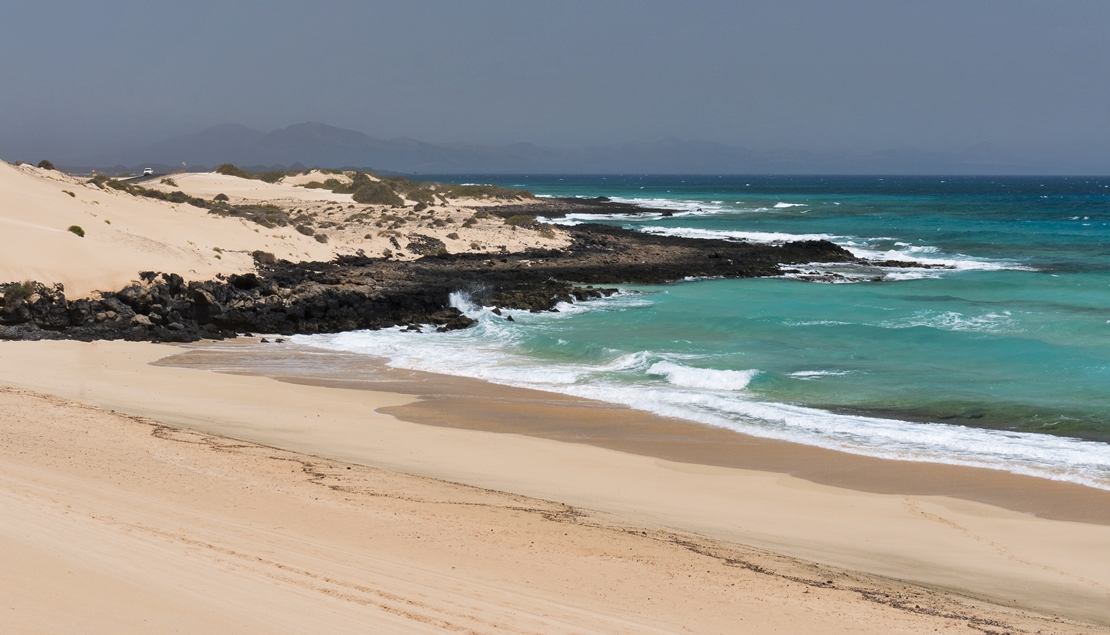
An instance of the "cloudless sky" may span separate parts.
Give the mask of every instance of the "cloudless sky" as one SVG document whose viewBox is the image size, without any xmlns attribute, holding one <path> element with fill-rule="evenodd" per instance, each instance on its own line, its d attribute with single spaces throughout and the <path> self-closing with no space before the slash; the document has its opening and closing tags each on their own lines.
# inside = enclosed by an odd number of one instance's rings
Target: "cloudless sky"
<svg viewBox="0 0 1110 635">
<path fill-rule="evenodd" d="M 311 120 L 381 137 L 408 136 L 431 142 L 510 143 L 525 141 L 553 147 L 656 140 L 666 136 L 717 141 L 759 150 L 776 149 L 868 151 L 909 146 L 930 150 L 958 150 L 985 141 L 1028 156 L 1110 157 L 1110 2 L 993 0 L 927 1 L 579 1 L 231 2 L 42 1 L 5 2 L 0 14 L 0 158 L 57 161 L 140 146 L 223 123 L 241 123 L 265 131 Z"/>
</svg>

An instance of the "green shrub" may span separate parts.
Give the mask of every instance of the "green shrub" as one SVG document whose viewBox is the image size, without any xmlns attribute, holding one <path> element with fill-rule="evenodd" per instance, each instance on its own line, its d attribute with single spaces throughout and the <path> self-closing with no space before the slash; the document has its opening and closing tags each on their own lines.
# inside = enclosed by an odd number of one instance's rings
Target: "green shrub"
<svg viewBox="0 0 1110 635">
<path fill-rule="evenodd" d="M 279 207 L 271 204 L 261 205 L 238 205 L 234 206 L 223 203 L 218 203 L 209 210 L 209 214 L 242 218 L 254 222 L 267 228 L 272 228 L 276 226 L 286 226 L 290 224 L 289 215 L 286 211 Z"/>
<path fill-rule="evenodd" d="M 184 203 L 206 209 L 211 208 L 211 204 L 204 199 L 190 196 L 181 191 L 176 191 L 167 193 L 160 190 L 148 189 L 141 186 L 123 182 L 97 174 L 92 181 L 114 189 L 126 192 L 136 196 L 142 196 L 179 204 Z"/>
<path fill-rule="evenodd" d="M 363 204 L 394 205 L 402 205 L 404 201 L 389 186 L 382 182 L 367 181 L 358 188 L 353 194 L 354 201 Z"/>
<path fill-rule="evenodd" d="M 250 178 L 256 179 L 268 183 L 276 183 L 286 176 L 286 172 L 274 171 L 269 171 L 257 174 L 250 175 Z"/>
<path fill-rule="evenodd" d="M 307 226 L 302 224 L 295 227 L 296 231 L 302 234 L 307 236 L 311 236 L 315 235 L 315 231 L 311 228 Z"/>
<path fill-rule="evenodd" d="M 416 189 L 411 189 L 405 193 L 406 198 L 416 201 L 425 207 L 429 204 L 435 201 L 435 193 L 429 189 L 421 188 Z"/>
<path fill-rule="evenodd" d="M 318 233 L 314 235 L 314 239 L 318 242 L 323 243 L 328 243 L 328 237 L 326 234 Z"/>
<path fill-rule="evenodd" d="M 215 170 L 216 173 L 243 178 L 251 178 L 245 171 L 231 163 L 226 163 L 218 166 Z"/>
<path fill-rule="evenodd" d="M 456 233 L 454 232 L 447 234 L 446 238 L 454 240 L 458 240 L 460 236 Z"/>
<path fill-rule="evenodd" d="M 76 225 L 71 226 L 66 230 L 80 237 L 85 237 L 85 232 L 81 227 Z"/>
<path fill-rule="evenodd" d="M 70 196 L 75 198 L 75 196 L 76 196 L 74 192 L 67 190 L 62 190 L 62 191 Z"/>
<path fill-rule="evenodd" d="M 178 187 L 175 181 L 171 178 L 162 178 L 160 181 L 161 184 L 166 185 L 172 187 Z"/>
<path fill-rule="evenodd" d="M 25 162 L 21 160 L 17 160 L 12 164 L 17 167 L 25 164 Z"/>
<path fill-rule="evenodd" d="M 276 258 L 274 253 L 258 250 L 252 252 L 252 256 L 257 266 L 258 265 L 270 265 L 276 263 Z"/>
<path fill-rule="evenodd" d="M 56 170 L 54 164 L 48 160 L 43 159 L 38 163 L 37 167 L 44 169 L 51 170 Z"/>
<path fill-rule="evenodd" d="M 229 200 L 229 198 L 226 194 L 220 193 L 214 197 L 215 202 L 216 201 L 221 202 L 225 202 Z"/>
<path fill-rule="evenodd" d="M 34 286 L 30 280 L 22 283 L 17 282 L 6 285 L 3 290 L 4 298 L 4 303 L 9 306 L 14 305 L 17 301 L 25 299 L 32 295 Z"/>
<path fill-rule="evenodd" d="M 524 227 L 528 228 L 536 226 L 538 224 L 534 217 L 528 216 L 529 215 L 517 214 L 504 219 L 504 224 L 515 227 Z"/>
</svg>

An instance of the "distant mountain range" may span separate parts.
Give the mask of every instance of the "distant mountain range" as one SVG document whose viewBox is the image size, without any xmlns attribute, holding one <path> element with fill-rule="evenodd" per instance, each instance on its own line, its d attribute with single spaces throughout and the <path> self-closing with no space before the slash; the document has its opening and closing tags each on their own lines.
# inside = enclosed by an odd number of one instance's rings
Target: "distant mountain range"
<svg viewBox="0 0 1110 635">
<path fill-rule="evenodd" d="M 1043 169 L 994 145 L 983 143 L 960 152 L 928 152 L 910 148 L 864 153 L 821 153 L 783 150 L 761 152 L 714 142 L 667 138 L 654 142 L 629 143 L 570 149 L 553 149 L 526 143 L 495 146 L 459 144 L 432 144 L 408 138 L 380 139 L 355 131 L 309 122 L 266 133 L 238 124 L 222 125 L 112 157 L 92 158 L 82 163 L 107 171 L 145 167 L 180 167 L 183 161 L 192 170 L 228 162 L 256 169 L 313 167 L 354 168 L 411 174 L 555 173 L 722 174 L 1023 174 L 1044 173 Z"/>
</svg>

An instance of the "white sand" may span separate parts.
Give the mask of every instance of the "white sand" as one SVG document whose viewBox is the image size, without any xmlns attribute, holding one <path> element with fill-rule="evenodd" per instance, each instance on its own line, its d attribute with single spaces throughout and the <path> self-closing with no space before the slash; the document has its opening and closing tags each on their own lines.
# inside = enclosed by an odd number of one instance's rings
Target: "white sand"
<svg viewBox="0 0 1110 635">
<path fill-rule="evenodd" d="M 279 202 L 321 201 L 350 204 L 353 200 L 350 194 L 338 194 L 322 189 L 307 189 L 285 181 L 273 184 L 257 180 L 208 172 L 177 174 L 168 177 L 178 185 L 169 187 L 156 180 L 143 183 L 144 187 L 170 191 L 179 190 L 191 195 L 211 200 L 220 193 L 227 195 L 233 203 L 248 201 Z M 310 180 L 324 180 L 319 177 Z"/>
<path fill-rule="evenodd" d="M 0 383 L 46 392 L 121 412 L 307 454 L 551 500 L 609 513 L 639 526 L 680 531 L 761 548 L 843 569 L 872 573 L 1013 605 L 1109 623 L 1110 611 L 1110 527 L 1040 519 L 978 503 L 940 497 L 878 495 L 818 485 L 783 475 L 678 463 L 585 446 L 512 435 L 420 426 L 373 413 L 375 408 L 404 402 L 408 397 L 372 392 L 285 384 L 267 378 L 235 376 L 145 365 L 173 350 L 149 343 L 9 343 L 0 346 Z"/>
<path fill-rule="evenodd" d="M 282 257 L 302 259 L 330 259 L 336 250 L 288 228 L 268 229 L 239 219 L 221 218 L 189 204 L 177 205 L 92 186 L 58 172 L 0 162 L 0 235 L 4 244 L 0 257 L 0 282 L 35 280 L 48 284 L 63 283 L 68 297 L 80 297 L 97 290 L 117 290 L 137 278 L 140 271 L 176 272 L 189 280 L 209 280 L 219 273 L 239 273 L 253 270 L 252 250 L 270 251 Z M 85 231 L 84 239 L 66 230 L 75 224 Z"/>
<path fill-rule="evenodd" d="M 317 214 L 317 222 L 330 221 L 339 226 L 318 230 L 330 239 L 324 244 L 290 226 L 269 228 L 241 219 L 219 217 L 193 205 L 169 203 L 98 187 L 59 172 L 0 162 L 0 277 L 0 283 L 33 280 L 48 284 L 63 283 L 68 298 L 78 298 L 96 291 L 116 291 L 137 278 L 140 271 L 177 273 L 189 280 L 208 280 L 219 274 L 241 273 L 254 270 L 252 251 L 261 250 L 292 261 L 325 260 L 360 250 L 371 256 L 381 255 L 388 249 L 399 259 L 412 260 L 419 256 L 405 252 L 411 233 L 442 239 L 450 253 L 478 251 L 483 253 L 518 252 L 530 248 L 562 248 L 570 242 L 560 230 L 546 236 L 538 231 L 506 227 L 500 219 L 485 220 L 467 229 L 460 224 L 474 212 L 463 204 L 481 204 L 474 200 L 430 209 L 418 215 L 382 207 L 354 205 L 349 195 L 285 184 L 273 184 L 212 173 L 172 175 L 177 188 L 149 180 L 142 186 L 212 199 L 219 193 L 227 194 L 233 203 L 277 204 L 290 211 L 299 209 Z M 383 215 L 405 215 L 408 221 L 398 232 L 399 249 L 380 233 L 391 225 L 376 226 Z M 84 239 L 65 230 L 73 224 L 85 230 Z M 451 223 L 433 227 L 429 215 Z M 352 215 L 368 211 L 364 219 L 350 221 Z"/>
</svg>

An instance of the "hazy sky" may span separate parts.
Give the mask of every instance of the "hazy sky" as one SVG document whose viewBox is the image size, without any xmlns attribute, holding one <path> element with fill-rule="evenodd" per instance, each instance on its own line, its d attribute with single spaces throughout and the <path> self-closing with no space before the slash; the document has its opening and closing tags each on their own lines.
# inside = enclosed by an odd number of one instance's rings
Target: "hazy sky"
<svg viewBox="0 0 1110 635">
<path fill-rule="evenodd" d="M 265 131 L 312 120 L 384 137 L 408 136 L 432 142 L 508 143 L 526 141 L 554 147 L 678 137 L 718 141 L 752 148 L 863 151 L 911 146 L 932 150 L 961 149 L 985 140 L 1026 155 L 1110 157 L 1110 2 L 960 0 L 956 1 L 656 1 L 282 2 L 110 2 L 4 2 L 0 24 L 0 158 L 61 161 L 140 146 L 221 123 L 242 123 Z"/>
</svg>

